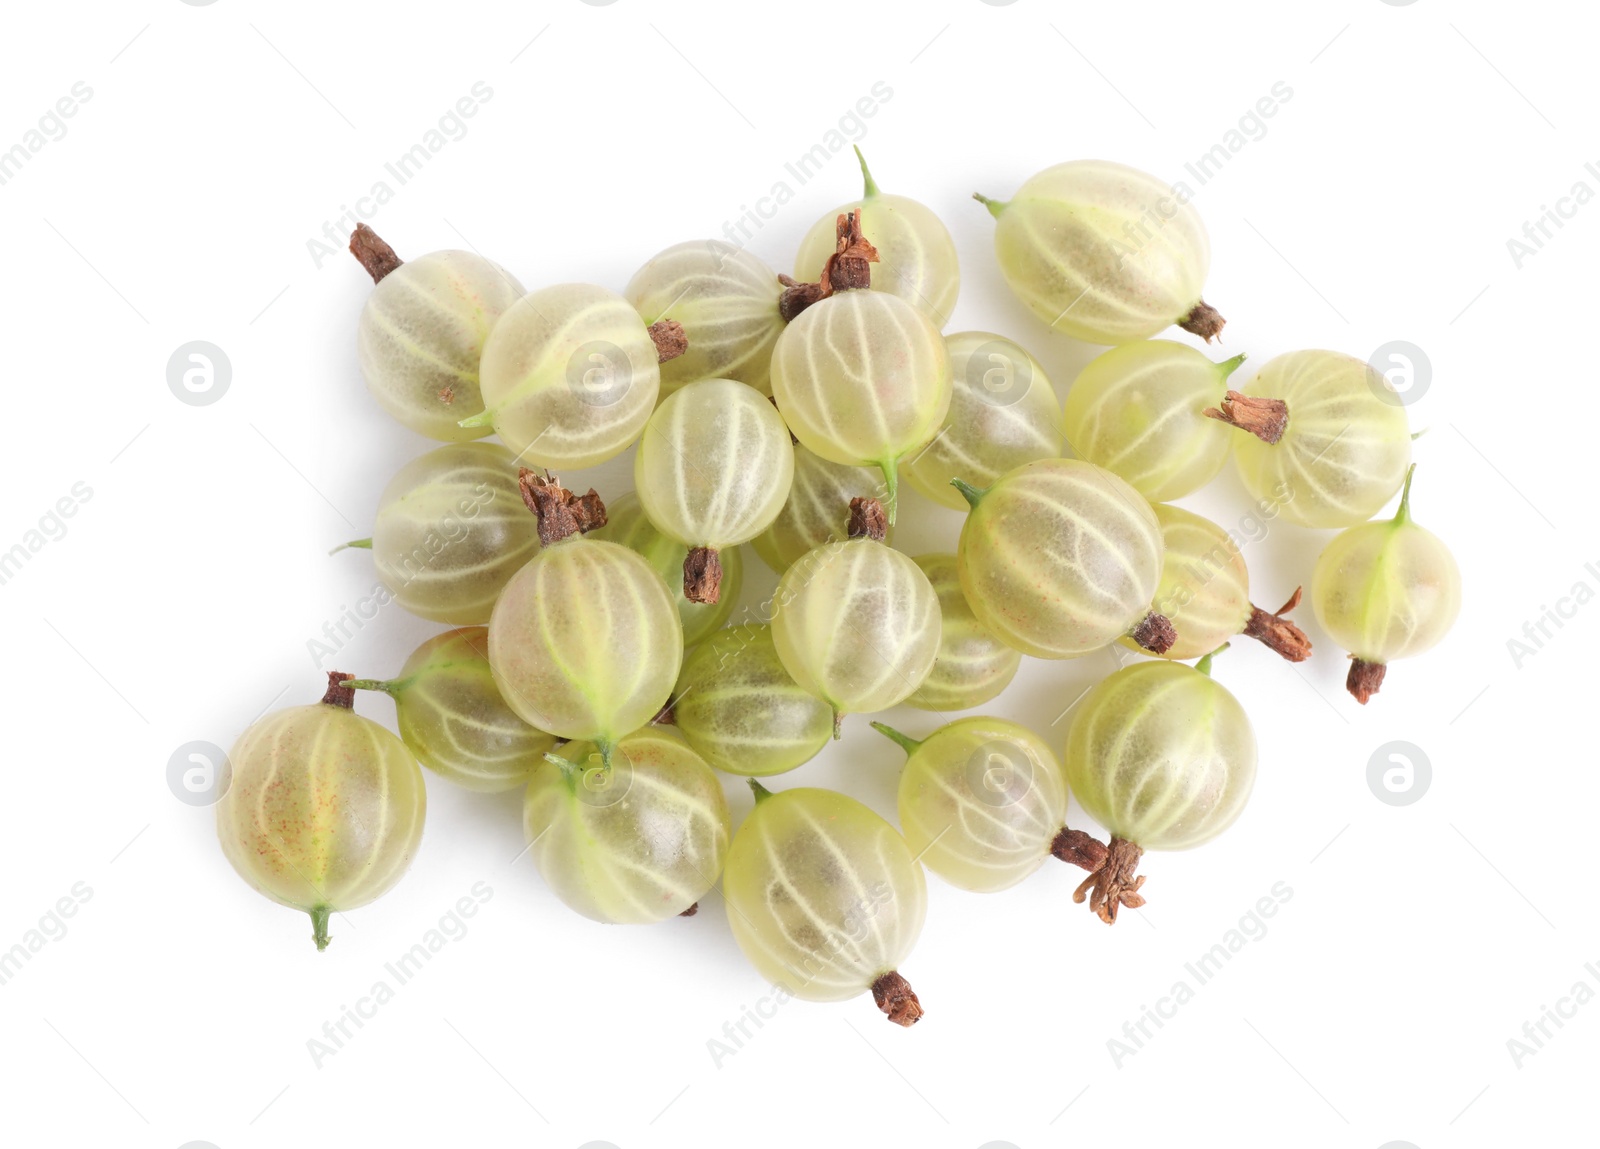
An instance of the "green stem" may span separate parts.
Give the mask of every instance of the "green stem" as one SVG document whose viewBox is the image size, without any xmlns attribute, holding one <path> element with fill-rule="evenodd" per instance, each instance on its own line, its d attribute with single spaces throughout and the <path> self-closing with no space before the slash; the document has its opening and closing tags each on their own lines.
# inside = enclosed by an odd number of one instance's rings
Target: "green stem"
<svg viewBox="0 0 1600 1149">
<path fill-rule="evenodd" d="M 488 409 L 458 421 L 457 425 L 463 428 L 474 428 L 493 425 L 494 413 Z"/>
<path fill-rule="evenodd" d="M 1246 360 L 1246 354 L 1242 353 L 1216 365 L 1223 380 L 1227 380 Z"/>
<path fill-rule="evenodd" d="M 909 757 L 922 745 L 921 741 L 913 739 L 889 726 L 879 722 L 870 722 L 871 727 L 899 745 Z"/>
<path fill-rule="evenodd" d="M 842 723 L 846 714 L 836 708 L 832 708 L 833 722 L 833 732 L 832 736 L 833 740 L 840 740 L 842 729 Z"/>
<path fill-rule="evenodd" d="M 347 688 L 385 692 L 394 697 L 398 692 L 400 684 L 394 681 L 358 679 L 346 679 L 344 684 Z"/>
<path fill-rule="evenodd" d="M 338 546 L 329 551 L 330 555 L 338 553 L 345 549 L 372 549 L 372 539 L 368 538 L 349 541 Z"/>
<path fill-rule="evenodd" d="M 564 777 L 570 785 L 575 784 L 575 780 L 580 772 L 580 767 L 576 764 L 565 758 L 547 751 L 543 756 L 544 759 L 560 768 Z"/>
<path fill-rule="evenodd" d="M 882 501 L 888 524 L 892 526 L 895 522 L 897 506 L 897 460 L 879 464 L 885 480 L 886 498 Z"/>
<path fill-rule="evenodd" d="M 1000 217 L 1002 211 L 1008 206 L 1006 202 L 995 200 L 975 192 L 973 198 L 987 207 L 991 215 L 997 219 Z"/>
<path fill-rule="evenodd" d="M 1195 669 L 1203 674 L 1210 675 L 1212 661 L 1215 656 L 1227 650 L 1230 644 L 1226 643 L 1203 656 L 1195 665 Z"/>
<path fill-rule="evenodd" d="M 758 805 L 765 800 L 772 797 L 772 793 L 768 790 L 756 779 L 752 777 L 746 780 L 753 792 L 756 804 Z"/>
<path fill-rule="evenodd" d="M 858 159 L 864 180 L 864 189 L 863 198 L 866 199 L 876 196 L 881 193 L 870 172 L 866 161 L 859 146 L 853 146 Z"/>
<path fill-rule="evenodd" d="M 954 478 L 949 481 L 963 496 L 972 508 L 976 508 L 981 500 L 987 493 L 987 488 L 977 488 L 958 478 Z"/>
<path fill-rule="evenodd" d="M 319 952 L 325 951 L 331 939 L 328 930 L 329 920 L 333 909 L 329 906 L 322 903 L 311 908 L 309 912 L 313 922 L 314 931 L 313 938 Z"/>
<path fill-rule="evenodd" d="M 1416 465 L 1412 463 L 1408 468 L 1404 481 L 1401 500 L 1393 522 L 1394 526 L 1401 526 L 1410 523 L 1411 517 L 1409 502 L 1413 477 Z"/>
</svg>

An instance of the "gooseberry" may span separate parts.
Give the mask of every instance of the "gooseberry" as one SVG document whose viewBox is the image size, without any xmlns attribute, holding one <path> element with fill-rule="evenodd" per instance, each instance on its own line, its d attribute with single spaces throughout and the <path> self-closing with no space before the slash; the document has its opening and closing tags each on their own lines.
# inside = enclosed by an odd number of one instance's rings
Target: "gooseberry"
<svg viewBox="0 0 1600 1149">
<path fill-rule="evenodd" d="M 400 736 L 419 762 L 455 783 L 476 791 L 501 792 L 525 784 L 558 740 L 524 722 L 506 703 L 495 684 L 488 658 L 487 629 L 478 626 L 446 631 L 424 642 L 411 654 L 395 678 L 387 680 L 347 680 L 348 688 L 384 691 L 394 700 Z"/>
<path fill-rule="evenodd" d="M 945 506 L 964 511 L 968 504 L 949 482 L 957 476 L 980 488 L 1025 462 L 1061 456 L 1063 441 L 1056 395 L 1041 365 L 1023 348 L 1005 337 L 986 332 L 964 332 L 945 337 L 953 381 L 951 402 L 939 431 L 930 442 L 901 465 L 906 481 L 923 495 Z"/>
<path fill-rule="evenodd" d="M 391 889 L 402 877 L 420 843 L 427 799 L 420 769 L 405 745 L 384 727 L 352 712 L 353 694 L 343 673 L 333 672 L 321 703 L 275 711 L 243 731 L 229 754 L 231 784 L 216 804 L 217 829 L 223 852 L 240 876 L 267 898 L 310 915 L 319 952 L 329 944 L 329 916 L 366 905 Z"/>
<path fill-rule="evenodd" d="M 959 265 L 955 245 L 947 228 L 931 209 L 908 197 L 881 193 L 858 146 L 855 150 L 865 184 L 862 198 L 831 211 L 818 220 L 802 239 L 796 259 L 795 277 L 802 281 L 818 281 L 829 258 L 836 252 L 836 220 L 840 214 L 858 212 L 862 231 L 877 249 L 880 270 L 871 289 L 894 294 L 926 310 L 942 328 L 953 310 L 960 287 Z"/>
<path fill-rule="evenodd" d="M 1172 623 L 1152 608 L 1160 574 L 1163 550 L 1159 525 L 1147 501 L 1122 480 L 1100 467 L 1078 460 L 1054 459 L 1027 463 L 1001 477 L 985 491 L 954 481 L 973 507 L 961 529 L 957 553 L 960 582 L 976 618 L 992 633 L 1021 652 L 1043 658 L 1070 658 L 1093 652 L 1126 635 L 1154 654 L 1168 650 L 1175 638 Z"/>
<path fill-rule="evenodd" d="M 912 1026 L 924 1014 L 919 1000 L 898 969 L 914 945 L 926 914 L 926 885 L 920 864 L 895 829 L 863 804 L 833 791 L 803 787 L 772 794 L 752 778 L 756 807 L 739 828 L 728 851 L 722 887 L 730 909 L 729 924 L 742 951 L 763 977 L 805 1001 L 844 1001 L 869 990 L 891 1022 Z"/>
<path fill-rule="evenodd" d="M 1082 159 L 1050 167 L 1029 178 L 1007 202 L 976 195 L 996 219 L 995 248 L 1002 272 L 1013 293 L 1053 329 L 1090 343 L 1119 344 L 1151 337 L 1174 323 L 1209 341 L 1221 331 L 1225 320 L 1200 298 L 1210 259 L 1208 235 L 1186 196 L 1152 175 L 1115 163 Z"/>
<path fill-rule="evenodd" d="M 566 905 L 594 921 L 637 925 L 692 913 L 720 874 L 732 832 L 729 810 L 719 781 L 700 756 L 668 728 L 646 727 L 622 736 L 607 757 L 591 742 L 572 742 L 548 757 L 529 783 L 524 803 L 524 829 L 535 864 L 548 885 Z"/>
<path fill-rule="evenodd" d="M 358 323 L 357 346 L 362 374 L 372 395 L 386 411 L 410 429 L 433 439 L 452 441 L 473 440 L 489 433 L 489 427 L 462 428 L 460 420 L 484 411 L 478 369 L 484 344 L 500 316 L 524 294 L 522 286 L 502 267 L 474 253 L 454 250 L 436 251 L 405 263 L 366 223 L 357 224 L 349 248 L 373 278 L 375 287 L 364 306 Z"/>
<path fill-rule="evenodd" d="M 1420 654 L 1436 645 L 1451 628 L 1460 610 L 1461 578 L 1455 559 L 1441 539 L 1412 520 L 1409 502 L 1414 463 L 1407 471 L 1399 509 L 1392 520 L 1367 523 L 1343 531 L 1330 542 L 1318 558 L 1312 578 L 1313 607 L 1319 623 L 1338 644 L 1352 654 L 1346 689 L 1363 705 L 1383 684 L 1387 662 Z"/>
<path fill-rule="evenodd" d="M 1066 397 L 1063 414 L 1064 432 L 1077 456 L 1117 474 L 1153 503 L 1188 495 L 1214 478 L 1226 463 L 1233 436 L 1205 412 L 1225 398 L 1227 379 L 1246 358 L 1243 354 L 1217 364 L 1187 345 L 1162 339 L 1127 343 L 1104 352 L 1083 369 Z"/>
<path fill-rule="evenodd" d="M 785 323 L 777 307 L 782 286 L 777 275 L 750 252 L 715 240 L 683 242 L 654 255 L 631 279 L 622 293 L 648 325 L 667 318 L 681 324 L 688 342 L 687 352 L 660 365 L 660 392 L 664 398 L 681 386 L 700 379 L 725 378 L 740 381 L 768 395 L 771 351 Z"/>
<path fill-rule="evenodd" d="M 1082 882 L 1073 898 L 1081 903 L 1088 894 L 1090 908 L 1106 923 L 1115 923 L 1119 906 L 1136 908 L 1144 904 L 1137 867 L 1144 850 L 1184 850 L 1209 842 L 1233 824 L 1242 811 L 1252 790 L 1256 766 L 1256 745 L 1251 725 L 1237 698 L 1210 677 L 1211 654 L 1194 666 L 1168 661 L 1144 661 L 1122 668 L 1092 688 L 1082 699 L 1067 736 L 1064 761 L 1069 788 L 1087 813 L 1111 834 L 1105 863 Z"/>
<path fill-rule="evenodd" d="M 659 530 L 690 548 L 681 567 L 683 595 L 693 603 L 718 603 L 722 573 L 719 553 L 755 537 L 773 522 L 787 499 L 793 475 L 793 450 L 788 429 L 771 402 L 743 383 L 722 378 L 689 383 L 664 400 L 649 420 L 634 461 L 635 486 L 646 515 Z"/>
<path fill-rule="evenodd" d="M 503 586 L 538 549 L 537 525 L 524 506 L 518 487 L 518 467 L 510 451 L 496 443 L 466 443 L 440 446 L 405 465 L 382 491 L 371 537 L 344 546 L 371 549 L 378 576 L 401 606 L 420 617 L 457 626 L 485 623 Z"/>
</svg>

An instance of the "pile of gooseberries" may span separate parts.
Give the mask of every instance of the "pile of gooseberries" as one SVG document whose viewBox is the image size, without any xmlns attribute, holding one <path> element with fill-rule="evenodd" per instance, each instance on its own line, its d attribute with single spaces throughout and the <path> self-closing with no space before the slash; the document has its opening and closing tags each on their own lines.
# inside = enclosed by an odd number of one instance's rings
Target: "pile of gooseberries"
<svg viewBox="0 0 1600 1149">
<path fill-rule="evenodd" d="M 1312 657 L 1312 640 L 1289 618 L 1302 589 L 1275 612 L 1256 606 L 1240 544 L 1225 528 L 1176 504 L 1233 465 L 1250 496 L 1300 528 L 1337 529 L 1310 573 L 1311 607 L 1324 634 L 1349 654 L 1348 692 L 1366 705 L 1393 660 L 1422 653 L 1445 637 L 1460 608 L 1460 573 L 1445 543 L 1412 520 L 1413 443 L 1405 409 L 1370 365 L 1333 350 L 1281 353 L 1254 371 L 1162 334 L 1174 325 L 1209 344 L 1226 322 L 1202 297 L 1211 252 L 1194 208 L 1159 179 L 1117 164 L 1078 160 L 1041 170 L 1005 201 L 986 197 L 1000 272 L 1018 300 L 1061 336 L 1107 346 L 1060 396 L 1038 360 L 1012 337 L 987 331 L 945 332 L 961 287 L 955 240 L 931 207 L 879 190 L 862 157 L 863 194 L 816 221 L 785 275 L 721 241 L 683 241 L 650 258 L 622 290 L 571 282 L 528 290 L 479 254 L 443 250 L 407 262 L 363 223 L 349 245 L 375 284 L 356 325 L 361 373 L 379 406 L 438 446 L 400 466 L 376 505 L 366 549 L 393 602 L 447 629 L 422 643 L 391 678 L 332 672 L 321 702 L 268 713 L 238 736 L 216 818 L 224 855 L 261 894 L 309 914 L 318 950 L 330 942 L 330 918 L 380 897 L 400 880 L 422 840 L 425 773 L 480 793 L 521 790 L 530 864 L 561 903 L 596 922 L 645 924 L 690 914 L 720 887 L 728 926 L 752 967 L 793 998 L 835 1002 L 868 993 L 891 1021 L 909 1027 L 924 1010 L 903 972 L 927 913 L 925 869 L 962 891 L 995 892 L 1025 880 L 1052 857 L 1087 871 L 1073 896 L 1107 924 L 1145 904 L 1142 854 L 1199 847 L 1244 814 L 1259 763 L 1245 703 L 1213 676 L 1212 659 L 1244 635 L 1293 663 Z M 763 784 L 812 761 L 851 717 L 901 705 L 950 717 L 922 735 L 871 722 L 904 751 L 895 824 L 851 796 L 814 786 Z M 1116 644 L 1136 655 L 1077 699 L 1061 736 L 978 710 L 1002 698 L 1024 659 L 1076 660 Z M 910 556 L 894 546 L 902 479 L 924 499 L 965 514 L 943 551 Z M 570 490 L 552 470 L 590 467 L 633 448 L 634 491 Z M 352 710 L 358 690 L 390 695 L 399 735 Z M 770 594 L 746 583 L 745 543 L 777 577 Z M 1373 519 L 1399 493 L 1392 519 Z"/>
</svg>

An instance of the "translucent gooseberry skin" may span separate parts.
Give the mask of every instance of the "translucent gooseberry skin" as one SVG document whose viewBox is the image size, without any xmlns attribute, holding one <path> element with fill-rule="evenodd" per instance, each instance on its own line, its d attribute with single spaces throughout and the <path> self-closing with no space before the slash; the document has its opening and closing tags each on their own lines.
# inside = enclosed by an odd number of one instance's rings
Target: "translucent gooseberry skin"
<svg viewBox="0 0 1600 1149">
<path fill-rule="evenodd" d="M 1163 340 L 1131 342 L 1108 350 L 1087 365 L 1072 386 L 1064 403 L 1063 428 L 1076 456 L 1112 471 L 1153 502 L 1178 498 L 1196 491 L 1220 473 L 1240 432 L 1202 413 L 1223 400 L 1229 377 L 1245 359 L 1242 355 L 1218 364 L 1185 344 Z"/>
<path fill-rule="evenodd" d="M 974 708 L 995 698 L 1010 684 L 1020 666 L 1022 654 L 993 635 L 978 619 L 966 599 L 960 583 L 957 557 L 953 554 L 929 554 L 913 560 L 927 577 L 938 599 L 940 615 L 940 639 L 933 667 L 916 691 L 904 700 L 908 706 L 931 711 L 950 711 Z"/>
<path fill-rule="evenodd" d="M 1130 665 L 1102 680 L 1080 701 L 1067 736 L 1064 761 L 1068 787 L 1087 813 L 1115 836 L 1149 850 L 1179 850 L 1199 846 L 1225 831 L 1242 812 L 1254 784 L 1257 748 L 1250 722 L 1236 698 L 1207 674 L 1180 662 L 1148 661 Z"/>
<path fill-rule="evenodd" d="M 1381 510 L 1399 489 L 1411 459 L 1411 437 L 1405 407 L 1379 396 L 1388 388 L 1383 376 L 1362 360 L 1334 351 L 1309 350 L 1282 354 L 1267 362 L 1242 392 L 1250 396 L 1283 400 L 1288 406 L 1288 422 L 1280 442 L 1269 445 L 1253 435 L 1235 432 L 1234 459 L 1245 488 L 1257 499 L 1276 501 L 1287 520 L 1307 527 L 1342 528 L 1365 522 Z"/>
<path fill-rule="evenodd" d="M 327 915 L 366 905 L 398 884 L 420 844 L 427 802 L 422 773 L 407 747 L 384 727 L 342 706 L 320 703 L 274 711 L 243 731 L 230 752 L 232 783 L 216 805 L 217 830 L 224 854 L 241 877 L 268 899 L 312 914 L 319 950 L 327 946 Z"/>
<path fill-rule="evenodd" d="M 501 317 L 485 345 L 479 373 L 488 421 L 525 466 L 581 468 L 597 465 L 622 452 L 637 439 L 656 404 L 660 385 L 659 352 L 641 316 L 624 298 L 600 287 L 583 284 L 563 284 L 536 290 L 514 303 Z"/>
<path fill-rule="evenodd" d="M 378 281 L 364 306 L 358 323 L 357 346 L 360 365 L 370 393 L 388 413 L 410 429 L 430 438 L 457 443 L 490 434 L 489 427 L 461 428 L 458 421 L 484 411 L 478 369 L 485 341 L 500 317 L 525 291 L 506 270 L 474 253 L 446 249 L 407 261 Z"/>
<path fill-rule="evenodd" d="M 771 402 L 752 388 L 731 379 L 710 379 L 688 384 L 663 401 L 649 420 L 635 458 L 635 489 L 648 517 L 659 530 L 686 545 L 728 549 L 751 539 L 772 524 L 788 497 L 795 465 L 789 430 Z"/>
<path fill-rule="evenodd" d="M 883 472 L 889 495 L 884 504 L 892 519 L 897 463 L 923 446 L 937 433 L 951 402 L 950 361 L 942 335 L 926 313 L 899 297 L 879 292 L 852 290 L 837 293 L 808 307 L 788 325 L 775 347 L 772 363 L 773 392 L 784 419 L 799 442 L 828 461 L 854 466 L 876 465 Z"/>
<path fill-rule="evenodd" d="M 488 658 L 488 632 L 483 626 L 449 630 L 422 643 L 410 656 L 395 679 L 378 685 L 394 698 L 400 737 L 420 763 L 453 783 L 478 792 L 501 792 L 524 785 L 558 743 L 552 736 L 527 724 L 506 703 L 495 684 Z"/>
<path fill-rule="evenodd" d="M 796 684 L 780 660 L 768 624 L 746 624 L 719 631 L 686 656 L 674 694 L 673 719 L 680 734 L 714 767 L 736 775 L 767 776 L 791 770 L 814 757 L 831 739 L 833 728 L 831 707 Z"/>
<path fill-rule="evenodd" d="M 771 569 L 780 574 L 816 547 L 846 540 L 850 504 L 853 498 L 886 498 L 882 475 L 877 469 L 840 464 L 825 460 L 800 444 L 793 448 L 794 474 L 787 501 L 770 526 L 751 541 L 753 549 Z M 892 541 L 894 527 L 890 526 L 886 541 Z"/>
<path fill-rule="evenodd" d="M 497 685 L 508 704 L 528 723 L 562 738 L 594 741 L 606 755 L 622 736 L 647 724 L 668 700 L 682 659 L 682 629 L 673 599 L 662 579 L 641 556 L 615 543 L 574 537 L 544 548 L 513 577 L 502 592 L 489 623 L 489 656 Z"/>
<path fill-rule="evenodd" d="M 1160 658 L 1187 662 L 1217 649 L 1243 630 L 1253 611 L 1249 596 L 1249 574 L 1238 545 L 1221 526 L 1186 509 L 1157 503 L 1152 508 L 1161 527 L 1164 550 L 1160 582 L 1154 598 L 1154 609 L 1174 624 L 1178 639 Z M 1130 649 L 1150 655 L 1125 635 L 1118 641 Z"/>
<path fill-rule="evenodd" d="M 1006 337 L 986 332 L 962 332 L 945 337 L 952 371 L 952 399 L 940 429 L 931 442 L 901 465 L 906 481 L 923 495 L 946 507 L 965 511 L 968 504 L 949 482 L 957 476 L 980 488 L 1023 463 L 1062 455 L 1063 441 L 1056 395 L 1043 367 L 1024 349 Z"/>
<path fill-rule="evenodd" d="M 995 249 L 1003 275 L 1016 296 L 1053 329 L 1090 343 L 1117 344 L 1148 338 L 1186 317 L 1199 302 L 1209 266 L 1209 239 L 1198 215 L 1174 188 L 1148 173 L 1107 161 L 1083 160 L 1051 166 L 1028 179 L 1008 202 L 987 201 L 996 218 Z"/>
<path fill-rule="evenodd" d="M 782 287 L 775 272 L 749 252 L 715 240 L 682 242 L 655 255 L 635 274 L 622 293 L 648 325 L 662 319 L 675 320 L 684 327 L 689 346 L 685 354 L 660 365 L 660 392 L 664 399 L 686 383 L 709 378 L 735 379 L 769 395 L 771 350 L 785 325 L 777 306 Z"/>
<path fill-rule="evenodd" d="M 646 727 L 624 736 L 613 749 L 608 767 L 592 743 L 571 742 L 557 754 L 575 768 L 570 770 L 545 760 L 528 785 L 524 806 L 524 830 L 534 862 L 547 884 L 567 906 L 591 920 L 615 924 L 649 924 L 684 913 L 711 889 L 722 869 L 732 832 L 729 810 L 719 780 L 698 754 L 668 728 Z"/>
<path fill-rule="evenodd" d="M 485 623 L 503 586 L 538 549 L 537 521 L 523 502 L 518 487 L 518 466 L 508 449 L 490 442 L 441 445 L 404 466 L 382 491 L 370 544 L 378 576 L 403 608 L 423 618 L 456 626 Z"/>
<path fill-rule="evenodd" d="M 1159 522 L 1143 497 L 1111 473 L 1084 461 L 1060 459 L 1032 462 L 1007 473 L 981 496 L 962 527 L 957 553 L 961 585 L 977 619 L 996 637 L 1026 654 L 1044 658 L 1074 658 L 1102 648 L 1137 626 L 1150 610 L 1159 580 L 1163 551 Z"/>
<path fill-rule="evenodd" d="M 912 949 L 925 921 L 927 885 L 921 867 L 898 832 L 869 808 L 844 795 L 821 789 L 797 788 L 761 797 L 734 837 L 724 871 L 723 892 L 733 911 L 728 920 L 739 946 L 762 977 L 806 1001 L 845 1001 L 868 990 L 879 977 L 895 970 Z"/>
<path fill-rule="evenodd" d="M 818 282 L 827 259 L 836 252 L 838 215 L 859 211 L 862 233 L 877 249 L 878 259 L 871 269 L 872 290 L 896 295 L 924 309 L 942 329 L 952 314 L 960 288 L 959 263 L 954 241 L 945 225 L 930 208 L 910 198 L 879 191 L 858 151 L 865 183 L 864 197 L 825 213 L 802 238 L 796 258 L 795 278 L 802 282 Z"/>
<path fill-rule="evenodd" d="M 830 705 L 836 716 L 885 710 L 909 697 L 929 675 L 940 646 L 939 600 L 928 578 L 912 559 L 881 543 L 863 538 L 819 548 L 791 567 L 780 580 L 773 597 L 772 636 L 780 661 L 797 684 Z"/>
<path fill-rule="evenodd" d="M 1361 661 L 1380 664 L 1420 654 L 1435 646 L 1453 626 L 1461 606 L 1461 575 L 1453 555 L 1438 536 L 1410 520 L 1409 489 L 1394 520 L 1371 522 L 1347 529 L 1332 539 L 1318 558 L 1312 577 L 1311 601 L 1319 624 L 1339 646 Z"/>
<path fill-rule="evenodd" d="M 1032 874 L 1049 858 L 1052 842 L 1064 827 L 1067 811 L 1067 788 L 1063 770 L 1049 746 L 1032 731 L 1009 720 L 970 716 L 940 727 L 911 748 L 898 788 L 899 819 L 908 846 L 929 870 L 961 889 L 984 893 L 1009 888 Z"/>
<path fill-rule="evenodd" d="M 722 575 L 720 600 L 713 604 L 693 603 L 682 594 L 682 569 L 688 548 L 659 531 L 646 515 L 637 493 L 629 492 L 607 503 L 607 525 L 586 534 L 586 539 L 618 543 L 643 557 L 661 578 L 676 602 L 686 647 L 694 645 L 724 625 L 735 609 L 743 580 L 743 555 L 736 547 L 721 552 Z"/>
</svg>

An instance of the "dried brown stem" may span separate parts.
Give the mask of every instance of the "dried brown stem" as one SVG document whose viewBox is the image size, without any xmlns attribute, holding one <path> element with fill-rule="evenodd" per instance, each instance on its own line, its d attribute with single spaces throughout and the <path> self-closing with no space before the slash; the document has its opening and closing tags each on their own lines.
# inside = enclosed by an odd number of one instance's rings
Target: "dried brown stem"
<svg viewBox="0 0 1600 1149">
<path fill-rule="evenodd" d="M 870 288 L 871 278 L 870 264 L 879 260 L 877 249 L 863 236 L 858 212 L 847 212 L 837 216 L 836 233 L 836 251 L 827 258 L 817 283 L 801 283 L 780 274 L 780 282 L 785 288 L 779 299 L 780 314 L 785 321 L 791 321 L 809 306 L 839 291 Z"/>
<path fill-rule="evenodd" d="M 687 909 L 681 912 L 678 916 L 687 917 L 692 917 L 696 915 L 698 911 L 698 902 L 691 904 Z"/>
<path fill-rule="evenodd" d="M 343 672 L 333 671 L 328 673 L 328 685 L 325 693 L 320 702 L 349 710 L 353 709 L 355 690 L 345 683 L 354 680 L 354 676 Z"/>
<path fill-rule="evenodd" d="M 696 547 L 689 550 L 683 564 L 683 593 L 685 598 L 692 602 L 704 604 L 716 604 L 719 600 L 723 569 L 718 551 L 710 547 Z"/>
<path fill-rule="evenodd" d="M 1251 604 L 1251 615 L 1241 633 L 1261 642 L 1280 656 L 1292 662 L 1302 662 L 1311 656 L 1312 644 L 1304 632 L 1284 616 L 1297 607 L 1301 600 L 1303 588 L 1297 588 L 1290 599 L 1277 611 L 1269 613 Z"/>
<path fill-rule="evenodd" d="M 1267 444 L 1276 444 L 1282 438 L 1288 423 L 1288 405 L 1282 400 L 1249 396 L 1234 390 L 1228 390 L 1219 408 L 1205 408 L 1203 414 L 1255 435 Z"/>
<path fill-rule="evenodd" d="M 1219 336 L 1226 322 L 1222 315 L 1215 309 L 1201 300 L 1178 324 L 1181 328 L 1200 337 L 1207 342 Z"/>
<path fill-rule="evenodd" d="M 647 330 L 657 350 L 659 362 L 666 362 L 682 355 L 687 351 L 689 344 L 688 336 L 680 323 L 671 319 L 661 319 L 650 325 Z"/>
<path fill-rule="evenodd" d="M 537 517 L 539 538 L 542 546 L 547 546 L 571 536 L 604 526 L 607 520 L 606 509 L 600 497 L 592 487 L 585 495 L 575 495 L 561 485 L 559 479 L 547 471 L 543 477 L 533 470 L 524 468 L 519 473 L 519 489 L 524 502 Z"/>
<path fill-rule="evenodd" d="M 847 534 L 850 539 L 866 538 L 879 542 L 886 541 L 888 521 L 881 503 L 874 497 L 853 497 L 850 502 Z"/>
<path fill-rule="evenodd" d="M 1136 875 L 1136 870 L 1143 852 L 1142 848 L 1122 838 L 1112 837 L 1104 864 L 1083 881 L 1074 892 L 1074 903 L 1082 903 L 1087 893 L 1091 910 L 1107 924 L 1115 924 L 1119 907 L 1140 908 L 1146 900 L 1138 892 L 1145 880 L 1144 875 Z"/>
<path fill-rule="evenodd" d="M 1371 662 L 1352 656 L 1351 666 L 1347 675 L 1346 687 L 1350 694 L 1360 703 L 1365 705 L 1372 696 L 1378 693 L 1385 676 L 1386 664 Z"/>
<path fill-rule="evenodd" d="M 1100 869 L 1105 863 L 1109 851 L 1106 845 L 1087 833 L 1079 830 L 1073 830 L 1064 826 L 1052 841 L 1049 852 L 1059 860 L 1077 866 L 1092 873 Z"/>
<path fill-rule="evenodd" d="M 1152 610 L 1129 634 L 1133 641 L 1143 648 L 1159 655 L 1170 649 L 1177 639 L 1177 632 L 1170 619 Z"/>
<path fill-rule="evenodd" d="M 889 971 L 872 983 L 871 990 L 878 1008 L 888 1016 L 889 1020 L 907 1028 L 920 1020 L 924 1012 L 916 995 L 907 981 L 897 971 Z"/>
<path fill-rule="evenodd" d="M 380 282 L 403 263 L 392 247 L 383 240 L 366 223 L 358 223 L 350 238 L 349 249 L 376 283 Z"/>
</svg>

